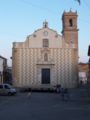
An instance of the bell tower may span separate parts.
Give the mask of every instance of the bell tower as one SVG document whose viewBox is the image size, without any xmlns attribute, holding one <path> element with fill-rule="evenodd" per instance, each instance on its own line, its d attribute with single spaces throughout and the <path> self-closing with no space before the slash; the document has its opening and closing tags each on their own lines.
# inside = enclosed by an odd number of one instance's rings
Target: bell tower
<svg viewBox="0 0 90 120">
<path fill-rule="evenodd" d="M 63 25 L 62 29 L 62 33 L 65 40 L 67 44 L 71 45 L 72 44 L 76 47 L 74 48 L 78 48 L 78 34 L 77 21 L 77 12 L 72 12 L 71 10 L 68 12 L 64 12 L 62 16 L 62 27 Z"/>
</svg>

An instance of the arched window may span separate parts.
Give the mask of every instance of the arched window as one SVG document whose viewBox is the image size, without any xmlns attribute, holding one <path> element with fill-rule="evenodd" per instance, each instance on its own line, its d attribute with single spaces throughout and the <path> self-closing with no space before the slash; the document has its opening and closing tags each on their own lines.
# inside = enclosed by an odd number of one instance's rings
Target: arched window
<svg viewBox="0 0 90 120">
<path fill-rule="evenodd" d="M 69 23 L 70 27 L 74 26 L 73 25 L 73 20 L 71 19 L 70 18 Z"/>
<path fill-rule="evenodd" d="M 44 55 L 44 61 L 48 61 L 48 54 L 46 52 Z"/>
</svg>

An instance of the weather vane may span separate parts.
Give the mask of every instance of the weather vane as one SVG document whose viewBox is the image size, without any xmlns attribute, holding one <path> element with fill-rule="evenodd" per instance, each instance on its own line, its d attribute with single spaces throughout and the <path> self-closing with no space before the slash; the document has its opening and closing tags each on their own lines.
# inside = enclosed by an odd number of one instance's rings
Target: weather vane
<svg viewBox="0 0 90 120">
<path fill-rule="evenodd" d="M 76 0 L 79 4 L 80 6 L 81 2 L 80 0 Z"/>
</svg>

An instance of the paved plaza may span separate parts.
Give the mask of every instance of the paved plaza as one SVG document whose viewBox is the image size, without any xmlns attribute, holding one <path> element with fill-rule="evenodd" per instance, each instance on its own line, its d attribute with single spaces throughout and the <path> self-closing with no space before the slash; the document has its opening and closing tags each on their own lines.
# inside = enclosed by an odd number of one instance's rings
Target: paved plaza
<svg viewBox="0 0 90 120">
<path fill-rule="evenodd" d="M 31 94 L 26 92 L 24 93 L 20 93 L 20 92 L 15 96 L 0 96 L 0 120 L 90 120 L 90 99 L 88 95 L 87 90 L 79 89 L 81 90 L 77 89 L 79 90 L 71 90 L 70 93 L 70 99 L 67 101 L 62 101 L 61 99 L 61 95 L 56 93 L 38 92 L 34 92 Z"/>
</svg>

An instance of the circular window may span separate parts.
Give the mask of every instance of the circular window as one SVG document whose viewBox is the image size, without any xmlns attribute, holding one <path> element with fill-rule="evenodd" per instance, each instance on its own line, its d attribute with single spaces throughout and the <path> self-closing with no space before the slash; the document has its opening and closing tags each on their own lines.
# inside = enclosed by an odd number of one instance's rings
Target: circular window
<svg viewBox="0 0 90 120">
<path fill-rule="evenodd" d="M 44 31 L 44 36 L 48 36 L 48 32 L 46 31 Z"/>
</svg>

